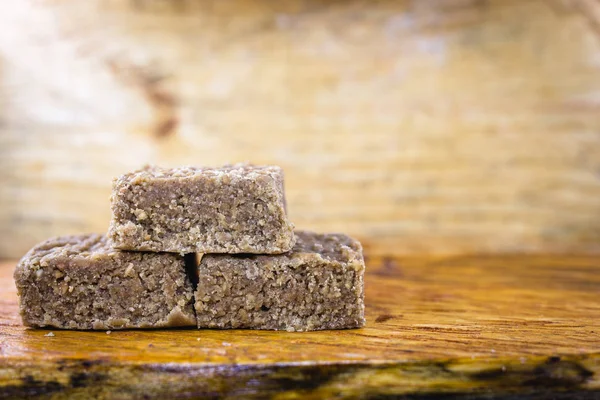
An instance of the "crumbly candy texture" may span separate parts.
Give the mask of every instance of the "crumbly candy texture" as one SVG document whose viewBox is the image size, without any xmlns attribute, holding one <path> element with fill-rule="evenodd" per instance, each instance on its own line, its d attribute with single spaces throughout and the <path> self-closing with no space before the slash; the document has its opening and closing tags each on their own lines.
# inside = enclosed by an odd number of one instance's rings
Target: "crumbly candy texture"
<svg viewBox="0 0 600 400">
<path fill-rule="evenodd" d="M 343 234 L 318 234 L 300 231 L 296 233 L 297 242 L 292 251 L 281 255 L 204 255 L 198 268 L 199 279 L 195 306 L 199 328 L 241 328 L 298 331 L 329 329 L 358 328 L 364 325 L 364 274 L 365 266 L 360 243 Z"/>
<path fill-rule="evenodd" d="M 109 236 L 117 249 L 144 251 L 157 251 L 187 253 L 253 253 L 276 254 L 288 251 L 294 246 L 293 224 L 287 218 L 282 168 L 274 166 L 255 166 L 244 164 L 238 164 L 217 168 L 200 168 L 190 167 L 170 169 L 151 167 L 123 175 L 114 181 L 111 199 L 112 219 L 109 230 Z"/>
<path fill-rule="evenodd" d="M 25 325 L 35 327 L 52 327 L 68 329 L 110 329 L 196 326 L 196 321 L 193 308 L 193 287 L 186 275 L 184 257 L 177 254 L 126 252 L 112 250 L 105 235 L 92 235 L 68 236 L 51 239 L 36 246 L 23 257 L 17 266 L 14 275 L 20 301 L 20 312 Z"/>
</svg>

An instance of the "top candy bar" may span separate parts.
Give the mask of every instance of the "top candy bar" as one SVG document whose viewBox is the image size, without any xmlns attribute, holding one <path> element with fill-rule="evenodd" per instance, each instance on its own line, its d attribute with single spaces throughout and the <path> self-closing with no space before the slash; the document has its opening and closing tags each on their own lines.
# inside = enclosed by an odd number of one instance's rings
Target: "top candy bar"
<svg viewBox="0 0 600 400">
<path fill-rule="evenodd" d="M 252 253 L 275 254 L 289 251 L 294 246 L 293 224 L 287 219 L 282 169 L 275 166 L 254 166 L 246 164 L 237 164 L 216 168 L 197 168 L 193 167 L 166 169 L 151 167 L 123 175 L 114 181 L 111 205 L 113 215 L 108 234 L 115 248 L 125 250 L 187 253 L 191 252 L 208 253 Z"/>
</svg>

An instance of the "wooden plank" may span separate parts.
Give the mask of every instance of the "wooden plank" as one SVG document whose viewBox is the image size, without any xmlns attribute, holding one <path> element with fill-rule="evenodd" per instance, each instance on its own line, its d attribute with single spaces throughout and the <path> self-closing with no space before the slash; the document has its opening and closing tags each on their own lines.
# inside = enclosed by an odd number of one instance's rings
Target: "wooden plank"
<svg viewBox="0 0 600 400">
<path fill-rule="evenodd" d="M 366 293 L 367 327 L 357 330 L 298 333 L 237 330 L 227 331 L 186 329 L 178 330 L 96 332 L 53 331 L 28 329 L 20 325 L 11 274 L 14 262 L 2 263 L 0 269 L 0 396 L 79 397 L 101 396 L 122 398 L 209 397 L 251 397 L 300 398 L 401 396 L 478 395 L 515 398 L 553 393 L 554 398 L 573 396 L 592 399 L 600 395 L 600 258 L 585 256 L 507 256 L 487 257 L 464 256 L 428 258 L 372 257 L 367 260 Z"/>
<path fill-rule="evenodd" d="M 299 227 L 323 231 L 343 231 L 372 241 L 371 253 L 519 252 L 523 251 L 600 253 L 600 118 L 600 48 L 597 0 L 498 0 L 346 1 L 290 0 L 267 5 L 253 0 L 214 1 L 110 0 L 27 0 L 2 3 L 0 17 L 0 192 L 0 256 L 18 258 L 34 244 L 52 235 L 105 230 L 109 219 L 108 199 L 111 178 L 145 163 L 210 165 L 247 160 L 279 164 L 286 169 L 290 215 Z"/>
</svg>

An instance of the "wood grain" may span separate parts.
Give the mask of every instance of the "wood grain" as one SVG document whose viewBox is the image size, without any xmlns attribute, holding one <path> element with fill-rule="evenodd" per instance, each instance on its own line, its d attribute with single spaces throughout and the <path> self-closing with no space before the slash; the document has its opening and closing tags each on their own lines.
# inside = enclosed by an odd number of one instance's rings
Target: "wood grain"
<svg viewBox="0 0 600 400">
<path fill-rule="evenodd" d="M 600 253 L 600 59 L 599 2 L 592 0 L 503 0 L 343 1 L 291 0 L 273 3 L 248 0 L 219 1 L 105 0 L 26 0 L 0 3 L 0 230 L 0 256 L 18 258 L 34 244 L 52 235 L 106 230 L 109 218 L 108 197 L 112 178 L 145 163 L 211 165 L 247 160 L 282 165 L 286 171 L 290 215 L 299 227 L 323 231 L 342 231 L 372 241 L 371 254 L 396 254 L 486 252 Z"/>
<path fill-rule="evenodd" d="M 554 398 L 597 398 L 600 394 L 600 258 L 585 256 L 462 256 L 427 258 L 374 257 L 367 259 L 366 294 L 367 327 L 357 330 L 296 333 L 256 331 L 179 330 L 90 332 L 52 330 L 54 337 L 45 336 L 51 331 L 23 328 L 17 315 L 17 302 L 11 276 L 14 263 L 0 264 L 0 396 L 79 397 L 135 398 L 196 397 L 304 398 L 412 396 L 417 399 L 448 395 L 475 396 L 484 394 L 493 398 L 542 398 L 552 392 Z"/>
</svg>

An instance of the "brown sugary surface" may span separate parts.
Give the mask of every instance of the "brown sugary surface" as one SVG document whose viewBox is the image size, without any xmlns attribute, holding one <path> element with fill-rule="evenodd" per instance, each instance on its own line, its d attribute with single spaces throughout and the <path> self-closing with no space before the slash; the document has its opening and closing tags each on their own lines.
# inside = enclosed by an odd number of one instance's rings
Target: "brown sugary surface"
<svg viewBox="0 0 600 400">
<path fill-rule="evenodd" d="M 281 168 L 276 166 L 259 166 L 243 163 L 228 165 L 220 167 L 199 167 L 189 166 L 170 168 L 163 168 L 156 166 L 147 166 L 140 170 L 124 174 L 121 178 L 128 180 L 138 180 L 171 179 L 195 177 L 203 176 L 204 177 L 219 177 L 227 175 L 232 179 L 255 179 L 262 176 L 267 176 L 276 177 L 282 173 Z"/>
<path fill-rule="evenodd" d="M 84 260 L 93 257 L 104 254 L 117 253 L 111 246 L 105 235 L 97 234 L 90 234 L 86 235 L 74 235 L 51 238 L 37 245 L 26 255 L 31 262 L 35 261 L 40 262 L 44 259 L 51 259 L 59 257 Z"/>
<path fill-rule="evenodd" d="M 89 234 L 91 235 L 68 236 L 51 239 L 36 246 L 21 259 L 15 271 L 14 276 L 20 300 L 20 311 L 24 324 L 37 327 L 46 326 L 70 329 L 103 329 L 150 328 L 184 326 L 194 326 L 196 322 L 193 310 L 193 288 L 186 275 L 183 257 L 175 254 L 159 253 L 124 252 L 113 250 L 105 235 Z"/>
<path fill-rule="evenodd" d="M 344 234 L 336 233 L 322 234 L 306 231 L 295 231 L 296 243 L 293 249 L 293 253 L 297 255 L 302 255 L 302 257 L 317 257 L 326 259 L 330 261 L 337 261 L 343 263 L 348 263 L 353 261 L 358 258 L 362 259 L 362 247 L 358 241 Z"/>
<path fill-rule="evenodd" d="M 242 328 L 299 331 L 352 328 L 364 326 L 364 262 L 360 243 L 342 234 L 319 234 L 296 231 L 297 243 L 291 252 L 279 255 L 204 255 L 198 268 L 199 279 L 195 306 L 199 328 Z"/>
<path fill-rule="evenodd" d="M 116 248 L 128 250 L 176 252 L 183 253 L 197 252 L 204 253 L 238 253 L 275 254 L 289 251 L 294 244 L 293 226 L 287 217 L 284 190 L 283 173 L 281 168 L 273 166 L 252 166 L 245 163 L 217 168 L 204 168 L 190 167 L 167 169 L 152 167 L 123 175 L 114 181 L 111 202 L 113 215 L 108 234 Z"/>
</svg>

